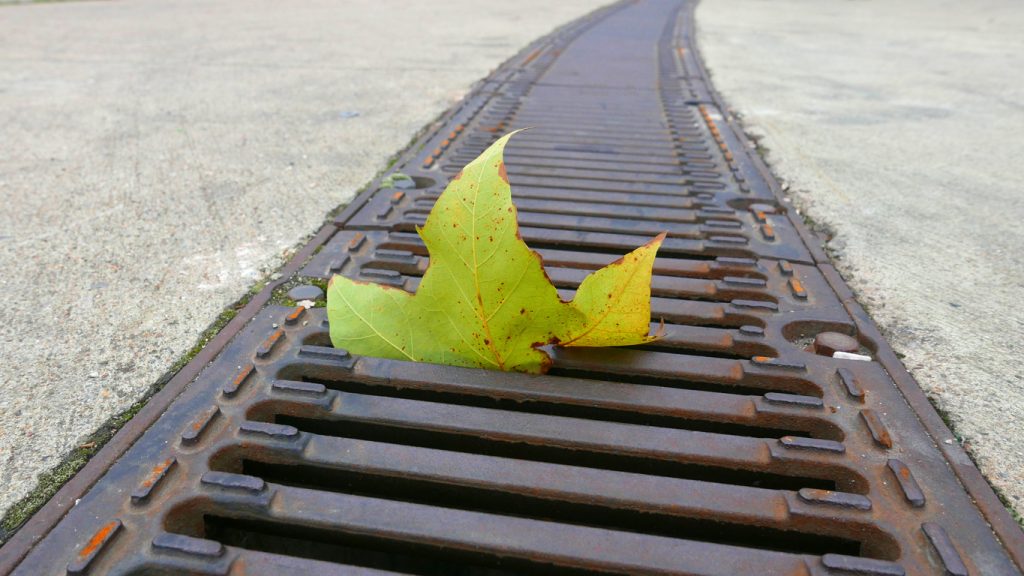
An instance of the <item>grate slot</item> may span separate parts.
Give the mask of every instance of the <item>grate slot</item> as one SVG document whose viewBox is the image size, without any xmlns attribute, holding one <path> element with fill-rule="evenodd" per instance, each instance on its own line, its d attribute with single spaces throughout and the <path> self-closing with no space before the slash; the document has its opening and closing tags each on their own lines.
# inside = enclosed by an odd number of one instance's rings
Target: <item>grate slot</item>
<svg viewBox="0 0 1024 576">
<path fill-rule="evenodd" d="M 324 436 L 357 439 L 532 461 L 701 481 L 714 483 L 795 491 L 806 488 L 852 492 L 863 490 L 863 484 L 857 476 L 839 466 L 819 462 L 804 466 L 800 461 L 762 463 L 750 457 L 744 458 L 735 454 L 716 460 L 701 461 L 686 453 L 667 454 L 650 447 L 603 446 L 578 442 L 566 442 L 561 439 L 506 431 L 503 435 L 492 431 L 445 427 L 436 422 L 433 426 L 406 422 L 360 419 L 334 415 L 316 414 L 301 416 L 285 413 L 268 416 L 276 423 L 293 426 L 304 432 Z"/>
<path fill-rule="evenodd" d="M 535 573 L 560 573 L 561 568 L 625 574 L 654 574 L 679 571 L 702 574 L 711 573 L 712 563 L 719 569 L 738 570 L 737 575 L 760 561 L 760 567 L 784 574 L 793 573 L 810 557 L 777 552 L 690 541 L 469 511 L 457 510 L 355 495 L 329 493 L 271 484 L 269 488 L 275 493 L 274 519 L 270 520 L 245 510 L 235 513 L 214 504 L 204 512 L 207 536 L 232 544 L 254 546 L 254 538 L 238 538 L 238 544 L 232 541 L 231 529 L 239 530 L 242 536 L 263 532 L 294 535 L 310 541 L 329 542 L 398 554 L 414 554 L 417 561 L 408 567 L 414 571 L 431 558 L 458 560 L 445 568 L 452 569 L 467 564 L 487 567 L 500 566 Z M 722 554 L 717 562 L 709 562 L 709 554 Z M 436 530 L 438 524 L 447 527 L 442 533 Z M 602 542 L 602 546 L 591 546 L 594 541 Z M 294 515 L 296 510 L 304 511 L 302 516 Z"/>
<path fill-rule="evenodd" d="M 398 576 L 399 572 L 339 564 L 279 554 L 268 553 L 228 546 L 224 555 L 236 559 L 233 565 L 236 573 L 243 572 L 245 576 L 308 576 L 313 573 L 322 576 Z M 158 560 L 145 560 L 135 569 L 127 573 L 131 576 L 182 576 L 183 572 L 181 565 L 162 563 Z M 221 570 L 204 566 L 192 568 L 192 573 L 200 574 L 223 575 L 227 569 Z M 309 543 L 294 539 L 292 543 L 295 548 L 311 547 Z M 485 573 L 489 575 L 502 576 L 498 573 Z"/>
<path fill-rule="evenodd" d="M 582 203 L 572 200 L 537 199 L 523 198 L 515 201 L 520 223 L 534 225 L 542 219 L 549 219 L 555 216 L 568 215 L 586 217 L 589 221 L 594 218 L 599 218 L 632 221 L 640 223 L 654 222 L 663 223 L 655 234 L 662 231 L 675 232 L 680 236 L 699 232 L 697 212 L 691 209 L 681 209 L 677 206 L 659 208 L 655 210 L 649 207 L 628 203 L 619 204 L 595 202 Z M 423 215 L 428 214 L 437 198 L 425 197 L 416 203 L 417 208 L 409 210 L 405 213 Z M 642 224 L 649 227 L 655 224 Z"/>
<path fill-rule="evenodd" d="M 800 376 L 790 375 L 773 377 L 746 375 L 743 362 L 702 356 L 698 357 L 671 353 L 630 349 L 601 350 L 582 348 L 552 348 L 550 352 L 554 360 L 555 374 L 582 377 L 591 376 L 611 381 L 669 386 L 678 379 L 717 383 L 728 386 L 734 385 L 769 392 L 781 392 L 821 398 L 823 394 L 821 386 Z M 793 371 L 799 369 L 801 365 L 793 365 Z"/>
<path fill-rule="evenodd" d="M 669 238 L 698 239 L 705 237 L 705 230 L 698 224 L 650 221 L 643 219 L 613 218 L 601 216 L 574 214 L 567 211 L 557 214 L 530 211 L 525 207 L 519 207 L 518 218 L 520 225 L 537 228 L 560 230 L 565 228 L 584 231 L 648 235 L 652 237 L 662 232 L 668 232 Z M 429 207 L 423 209 L 406 211 L 408 217 L 419 216 L 425 220 Z"/>
<path fill-rule="evenodd" d="M 444 551 L 430 546 L 397 542 L 352 534 L 341 534 L 298 525 L 287 525 L 267 521 L 245 520 L 209 515 L 204 517 L 204 531 L 209 538 L 243 550 L 265 553 L 273 556 L 314 560 L 331 567 L 332 573 L 341 565 L 387 571 L 386 575 L 407 574 L 426 576 L 518 576 L 549 566 L 527 563 L 503 562 L 501 558 L 455 551 Z M 584 571 L 561 570 L 559 574 L 582 576 Z M 351 574 L 346 567 L 344 574 Z"/>
<path fill-rule="evenodd" d="M 748 418 L 750 423 L 741 423 L 718 420 L 700 420 L 698 412 L 700 404 L 691 404 L 692 418 L 685 418 L 585 405 L 581 403 L 567 404 L 534 400 L 528 401 L 480 395 L 473 396 L 465 394 L 420 388 L 405 388 L 388 385 L 376 385 L 341 379 L 329 379 L 313 376 L 305 376 L 301 381 L 321 384 L 330 389 L 348 393 L 381 397 L 406 399 L 541 415 L 558 416 L 596 421 L 614 422 L 730 435 L 777 439 L 786 436 L 815 436 L 815 432 L 823 427 L 810 425 L 800 426 L 800 422 L 793 422 L 785 428 L 766 425 L 758 426 L 749 415 L 749 401 L 742 412 L 729 415 L 738 420 Z M 841 435 L 835 427 L 825 425 L 832 432 L 824 435 L 830 439 L 840 439 Z"/>
<path fill-rule="evenodd" d="M 742 300 L 764 302 L 773 304 L 777 302 L 777 297 L 757 289 L 732 288 L 711 280 L 684 278 L 667 278 L 654 276 L 651 283 L 652 303 L 652 317 L 658 318 L 654 297 L 659 299 L 660 304 L 662 299 L 716 302 L 731 302 L 735 300 Z M 557 287 L 573 293 L 590 271 L 568 268 L 545 267 L 550 281 Z M 370 260 L 361 272 L 365 273 L 369 270 L 393 270 L 406 274 L 413 272 L 418 273 L 422 265 L 374 261 Z M 417 275 L 405 279 L 405 285 L 409 290 L 415 292 L 421 278 Z"/>
<path fill-rule="evenodd" d="M 517 184 L 513 194 L 513 200 L 518 202 L 524 199 L 549 199 L 573 202 L 599 203 L 620 206 L 634 206 L 646 208 L 683 208 L 693 205 L 693 200 L 684 196 L 669 196 L 650 194 L 639 192 L 632 193 L 588 190 L 568 190 L 547 186 L 532 186 Z"/>
<path fill-rule="evenodd" d="M 709 497 L 717 491 L 707 484 L 657 478 L 653 483 L 647 477 L 603 471 L 596 473 L 610 477 L 605 481 L 594 482 L 601 490 L 581 488 L 578 495 L 558 489 L 545 498 L 546 478 L 553 478 L 554 469 L 565 468 L 558 476 L 562 485 L 586 484 L 586 478 L 596 476 L 592 470 L 516 461 L 496 468 L 490 476 L 504 481 L 478 487 L 448 477 L 434 481 L 395 475 L 352 469 L 332 469 L 322 465 L 266 463 L 253 460 L 242 460 L 242 471 L 279 485 L 330 492 L 374 497 L 426 505 L 637 533 L 781 552 L 819 555 L 827 553 L 859 555 L 862 544 L 855 540 L 816 534 L 806 528 L 800 531 L 738 523 L 742 519 L 779 525 L 785 522 L 772 512 L 785 508 L 785 499 L 779 494 L 764 490 L 721 490 L 721 498 L 743 499 L 745 506 L 716 506 L 715 511 L 723 521 L 713 521 L 684 515 L 708 514 L 710 501 L 694 505 L 690 511 L 681 501 L 686 492 L 697 492 Z M 675 495 L 677 502 L 666 500 L 658 506 L 641 499 L 610 501 L 615 482 L 645 482 L 644 490 L 661 490 L 664 496 Z M 407 462 L 429 464 L 431 460 L 408 457 L 408 449 L 394 451 L 382 445 L 353 446 L 340 443 L 330 449 L 375 450 Z M 452 470 L 473 470 L 481 458 L 446 459 L 435 450 L 429 454 Z M 542 481 L 518 485 L 510 477 L 518 466 Z"/>
<path fill-rule="evenodd" d="M 578 229 L 541 228 L 529 226 L 520 226 L 520 234 L 527 243 L 538 248 L 563 248 L 570 247 L 577 250 L 626 253 L 650 241 L 654 234 L 644 235 L 616 233 L 609 231 Z M 658 252 L 669 256 L 684 256 L 691 259 L 698 258 L 713 259 L 718 255 L 751 256 L 748 251 L 729 244 L 716 251 L 716 255 L 705 254 L 703 240 L 692 238 L 669 237 L 664 240 Z M 395 227 L 396 231 L 415 232 L 416 226 L 423 225 L 422 221 L 398 223 Z M 742 237 L 722 234 L 722 238 L 740 238 Z"/>
<path fill-rule="evenodd" d="M 718 166 L 713 160 L 710 154 L 693 151 L 682 151 L 663 159 L 657 157 L 649 158 L 642 155 L 613 154 L 615 162 L 610 162 L 609 152 L 597 153 L 567 151 L 556 145 L 542 151 L 538 148 L 518 149 L 511 143 L 504 154 L 510 166 L 565 167 L 590 170 L 598 172 L 616 172 L 633 173 L 638 172 L 678 176 L 684 174 L 686 169 L 696 169 L 708 172 L 716 170 Z M 469 158 L 469 154 L 461 156 L 455 156 L 452 160 Z"/>
<path fill-rule="evenodd" d="M 684 388 L 678 381 L 675 387 L 661 385 L 624 385 L 610 381 L 574 378 L 561 375 L 535 376 L 494 373 L 367 357 L 360 359 L 351 370 L 326 365 L 289 364 L 276 374 L 279 378 L 314 379 L 331 388 L 333 382 L 356 381 L 381 388 L 396 388 L 405 392 L 422 391 L 513 402 L 517 405 L 552 405 L 565 406 L 567 410 L 598 409 L 608 413 L 622 413 L 621 418 L 663 418 L 667 420 L 722 422 L 757 428 L 789 429 L 821 439 L 842 440 L 842 434 L 835 424 L 819 416 L 787 413 L 783 416 L 757 406 L 755 400 L 763 394 L 763 390 L 753 390 L 749 396 L 737 395 L 734 390 L 709 392 Z M 702 383 L 690 383 L 691 388 L 701 388 Z M 555 415 L 573 416 L 570 411 Z M 787 426 L 778 425 L 783 419 Z"/>
<path fill-rule="evenodd" d="M 569 190 L 591 190 L 621 193 L 644 193 L 648 194 L 678 197 L 680 193 L 680 187 L 686 187 L 698 183 L 705 187 L 717 190 L 722 189 L 726 186 L 716 179 L 690 178 L 678 178 L 670 183 L 648 182 L 624 179 L 620 180 L 605 180 L 593 178 L 584 178 L 558 174 L 556 170 L 550 170 L 549 173 L 534 173 L 510 175 L 513 187 L 520 185 L 535 186 L 543 185 L 554 186 Z"/>
</svg>

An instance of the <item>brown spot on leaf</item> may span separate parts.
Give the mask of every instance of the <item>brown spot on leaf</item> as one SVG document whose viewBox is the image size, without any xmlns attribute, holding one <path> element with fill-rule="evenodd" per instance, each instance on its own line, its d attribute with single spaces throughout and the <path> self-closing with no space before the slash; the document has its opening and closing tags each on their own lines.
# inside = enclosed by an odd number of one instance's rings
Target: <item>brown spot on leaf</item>
<svg viewBox="0 0 1024 576">
<path fill-rule="evenodd" d="M 462 177 L 463 173 L 464 172 L 460 170 L 452 179 L 452 181 L 456 181 L 460 179 Z"/>
<path fill-rule="evenodd" d="M 508 185 L 509 181 L 507 174 L 506 168 L 504 162 L 500 162 L 498 165 L 498 170 L 500 178 Z"/>
</svg>

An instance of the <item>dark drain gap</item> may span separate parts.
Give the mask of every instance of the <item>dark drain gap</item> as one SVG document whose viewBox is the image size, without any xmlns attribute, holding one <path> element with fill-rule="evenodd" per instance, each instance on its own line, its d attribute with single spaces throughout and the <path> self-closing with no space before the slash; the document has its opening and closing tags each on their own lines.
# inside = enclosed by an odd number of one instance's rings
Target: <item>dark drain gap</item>
<svg viewBox="0 0 1024 576">
<path fill-rule="evenodd" d="M 573 404 L 538 401 L 525 401 L 423 389 L 369 384 L 347 380 L 308 376 L 301 376 L 302 381 L 322 384 L 330 389 L 357 394 L 433 402 L 534 414 L 559 416 L 592 420 L 624 423 L 750 437 L 777 439 L 784 436 L 808 436 L 811 432 L 796 426 L 787 428 L 756 426 L 726 422 L 690 419 L 631 411 L 609 409 Z"/>
<path fill-rule="evenodd" d="M 266 481 L 289 486 L 396 500 L 413 503 L 607 529 L 790 553 L 818 555 L 828 553 L 859 554 L 860 544 L 850 540 L 780 529 L 676 516 L 649 511 L 614 508 L 537 497 L 472 487 L 362 473 L 315 466 L 274 464 L 245 459 L 242 464 L 243 473 L 262 478 Z"/>
<path fill-rule="evenodd" d="M 657 209 L 662 208 L 680 208 L 678 197 L 648 194 L 638 192 L 580 191 L 582 190 L 567 191 L 563 189 L 537 186 L 532 187 L 523 185 L 516 188 L 512 193 L 514 201 L 527 200 L 548 200 L 571 201 L 586 203 L 592 202 L 607 205 L 625 205 L 637 208 Z M 692 209 L 700 208 L 696 206 Z"/>
<path fill-rule="evenodd" d="M 521 442 L 514 442 L 463 434 L 427 430 L 376 423 L 335 419 L 329 420 L 279 414 L 272 417 L 275 423 L 290 425 L 306 432 L 326 436 L 357 439 L 477 454 L 601 469 L 771 489 L 796 491 L 802 488 L 837 490 L 835 479 L 792 476 L 688 463 L 647 457 L 608 453 Z"/>
<path fill-rule="evenodd" d="M 594 369 L 564 367 L 558 365 L 556 359 L 556 364 L 548 371 L 547 375 L 619 382 L 630 384 L 661 386 L 665 387 L 753 396 L 761 396 L 770 392 L 778 392 L 811 396 L 821 398 L 822 391 L 812 383 L 792 380 L 766 381 L 764 386 L 752 386 L 741 384 L 729 384 L 692 381 L 666 377 L 660 377 L 637 374 L 626 374 L 599 370 L 598 364 L 590 364 Z"/>
<path fill-rule="evenodd" d="M 630 349 L 635 350 L 642 350 L 686 355 L 735 360 L 750 360 L 753 355 L 770 355 L 774 351 L 765 347 L 763 351 L 757 354 L 753 353 L 746 353 L 732 352 L 721 350 L 711 350 L 696 343 L 678 342 L 680 343 L 665 343 L 661 344 L 655 343 L 631 346 Z"/>
<path fill-rule="evenodd" d="M 712 304 L 727 305 L 738 296 L 746 300 L 776 304 L 778 300 L 768 295 L 753 292 L 731 293 L 718 291 L 703 293 L 693 291 L 689 292 L 668 290 L 659 285 L 666 280 L 662 278 L 656 278 L 651 290 L 652 298 L 652 322 L 659 322 L 662 316 L 671 316 L 658 309 L 665 301 L 674 304 L 690 302 Z M 379 260 L 370 260 L 362 264 L 358 274 L 363 277 L 375 277 L 382 274 L 390 274 L 396 283 L 400 280 L 396 273 L 403 274 L 406 286 L 410 280 L 413 284 L 411 291 L 415 292 L 423 273 L 419 268 L 414 268 L 408 265 Z M 574 276 L 564 277 L 565 272 L 549 266 L 547 270 L 551 281 L 559 290 L 563 300 L 571 300 L 582 279 L 574 277 L 580 269 L 570 269 Z M 672 321 L 672 323 L 684 326 L 693 326 L 690 322 Z"/>
<path fill-rule="evenodd" d="M 553 570 L 552 566 L 457 550 L 445 549 L 414 543 L 393 541 L 377 538 L 316 529 L 301 525 L 233 519 L 209 515 L 204 517 L 205 537 L 235 547 L 268 553 L 422 576 L 511 576 L 542 573 L 570 576 L 583 576 L 586 572 L 575 570 Z"/>
<path fill-rule="evenodd" d="M 579 253 L 596 254 L 607 256 L 609 263 L 631 251 L 635 246 L 631 247 L 601 246 L 573 241 L 560 242 L 542 238 L 530 238 L 526 240 L 532 250 L 550 249 L 564 251 L 568 250 Z M 427 256 L 426 251 L 422 242 L 415 233 L 416 223 L 399 222 L 395 224 L 393 228 L 396 232 L 383 241 L 379 247 L 392 249 L 407 250 L 422 256 Z M 716 261 L 721 255 L 694 252 L 683 255 L 665 254 L 659 254 L 658 259 L 665 260 L 679 259 L 686 261 Z"/>
</svg>

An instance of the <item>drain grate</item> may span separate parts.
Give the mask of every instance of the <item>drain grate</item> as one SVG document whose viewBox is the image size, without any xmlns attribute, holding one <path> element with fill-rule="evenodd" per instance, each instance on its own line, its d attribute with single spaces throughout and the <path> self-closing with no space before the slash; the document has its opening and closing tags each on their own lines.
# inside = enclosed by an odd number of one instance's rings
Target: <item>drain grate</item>
<svg viewBox="0 0 1024 576">
<path fill-rule="evenodd" d="M 535 574 L 1018 574 L 1024 547 L 1020 533 L 940 422 L 815 245 L 778 200 L 771 180 L 722 112 L 693 51 L 692 3 L 665 0 L 621 3 L 595 13 L 538 42 L 486 80 L 400 163 L 405 187 L 370 190 L 339 215 L 290 266 L 298 277 L 316 279 L 338 273 L 415 290 L 428 260 L 416 232 L 447 180 L 500 135 L 517 127 L 535 127 L 512 140 L 505 155 L 525 240 L 543 255 L 550 277 L 567 299 L 585 275 L 666 229 L 653 280 L 653 317 L 666 321 L 666 338 L 635 349 L 553 349 L 554 368 L 542 377 L 353 356 L 331 347 L 323 308 L 254 307 L 251 319 L 146 431 L 124 430 L 141 436 L 58 524 L 52 504 L 4 548 L 0 568 L 19 574 Z M 870 361 L 831 358 L 834 350 L 867 356 Z"/>
</svg>

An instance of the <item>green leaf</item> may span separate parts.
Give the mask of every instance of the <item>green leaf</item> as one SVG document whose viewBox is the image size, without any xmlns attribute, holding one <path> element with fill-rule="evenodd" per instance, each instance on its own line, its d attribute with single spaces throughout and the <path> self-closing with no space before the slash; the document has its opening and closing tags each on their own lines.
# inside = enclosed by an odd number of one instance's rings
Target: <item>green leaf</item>
<svg viewBox="0 0 1024 576">
<path fill-rule="evenodd" d="M 515 208 L 501 155 L 511 133 L 496 142 L 454 178 L 434 206 L 424 226 L 418 231 L 430 254 L 430 264 L 414 296 L 402 290 L 335 276 L 328 290 L 328 312 L 332 344 L 357 354 L 491 369 L 542 372 L 550 365 L 550 357 L 538 347 L 561 342 L 575 346 L 601 346 L 635 344 L 652 340 L 648 334 L 651 266 L 664 234 L 584 280 L 573 303 L 562 302 L 544 271 L 540 256 L 528 248 L 519 235 Z"/>
</svg>

